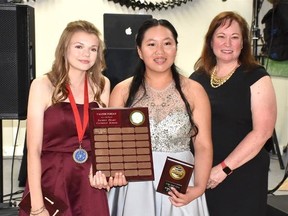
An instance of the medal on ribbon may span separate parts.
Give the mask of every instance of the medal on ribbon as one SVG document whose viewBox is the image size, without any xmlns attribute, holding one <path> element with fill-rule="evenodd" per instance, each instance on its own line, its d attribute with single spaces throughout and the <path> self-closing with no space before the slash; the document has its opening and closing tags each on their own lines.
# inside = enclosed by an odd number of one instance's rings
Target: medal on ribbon
<svg viewBox="0 0 288 216">
<path fill-rule="evenodd" d="M 88 103 L 89 105 L 88 98 L 88 90 L 87 77 L 87 73 L 85 77 L 84 90 L 84 101 L 83 120 L 83 124 L 81 124 L 81 121 L 79 111 L 72 93 L 70 86 L 68 85 L 65 87 L 69 90 L 68 96 L 73 112 L 76 126 L 79 143 L 79 148 L 74 151 L 73 154 L 73 158 L 76 163 L 82 163 L 86 162 L 88 158 L 88 154 L 86 150 L 82 148 L 82 142 L 85 131 L 88 124 Z"/>
<path fill-rule="evenodd" d="M 82 163 L 86 162 L 87 158 L 88 160 L 88 155 L 87 151 L 80 146 L 80 147 L 73 152 L 73 157 L 74 161 L 78 163 Z"/>
</svg>

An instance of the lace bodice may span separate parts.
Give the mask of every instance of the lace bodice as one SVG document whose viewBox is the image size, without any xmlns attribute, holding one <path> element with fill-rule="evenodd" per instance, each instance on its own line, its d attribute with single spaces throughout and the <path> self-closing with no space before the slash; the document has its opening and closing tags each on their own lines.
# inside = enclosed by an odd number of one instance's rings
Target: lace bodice
<svg viewBox="0 0 288 216">
<path fill-rule="evenodd" d="M 132 107 L 148 107 L 149 113 L 150 130 L 151 134 L 152 148 L 153 151 L 169 152 L 173 152 L 190 151 L 191 126 L 188 115 L 186 110 L 185 105 L 178 91 L 176 90 L 174 82 L 169 85 L 169 86 L 162 90 L 157 90 L 150 87 L 146 84 L 146 94 L 142 97 L 144 91 L 142 88 L 138 93 L 135 102 Z"/>
</svg>

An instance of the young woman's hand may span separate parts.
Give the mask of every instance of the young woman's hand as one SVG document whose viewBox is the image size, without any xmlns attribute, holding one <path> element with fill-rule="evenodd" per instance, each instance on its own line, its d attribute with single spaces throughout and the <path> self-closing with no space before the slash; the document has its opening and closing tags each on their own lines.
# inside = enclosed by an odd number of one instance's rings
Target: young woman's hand
<svg viewBox="0 0 288 216">
<path fill-rule="evenodd" d="M 110 189 L 110 187 L 107 181 L 107 179 L 105 175 L 105 174 L 100 171 L 97 171 L 94 176 L 92 173 L 92 170 L 90 170 L 90 173 L 88 177 L 90 182 L 90 185 L 95 188 L 100 189 L 106 189 L 108 192 Z"/>
<path fill-rule="evenodd" d="M 201 188 L 192 186 L 188 186 L 187 190 L 185 194 L 178 192 L 175 188 L 171 187 L 171 191 L 168 192 L 170 201 L 174 206 L 179 207 L 184 206 L 188 204 L 192 201 L 194 200 L 203 194 L 203 190 Z"/>
<path fill-rule="evenodd" d="M 114 177 L 110 176 L 107 183 L 107 178 L 104 173 L 100 172 L 102 171 L 97 171 L 94 176 L 92 173 L 92 167 L 91 167 L 89 176 L 88 176 L 90 183 L 91 186 L 98 189 L 105 189 L 110 192 L 110 188 L 113 187 L 120 186 L 124 186 L 128 184 L 128 183 L 125 176 L 121 172 L 117 173 L 115 173 Z"/>
<path fill-rule="evenodd" d="M 127 185 L 128 183 L 126 179 L 125 175 L 120 172 L 121 173 L 115 173 L 114 177 L 110 177 L 109 180 L 109 185 L 110 187 L 123 186 Z"/>
</svg>

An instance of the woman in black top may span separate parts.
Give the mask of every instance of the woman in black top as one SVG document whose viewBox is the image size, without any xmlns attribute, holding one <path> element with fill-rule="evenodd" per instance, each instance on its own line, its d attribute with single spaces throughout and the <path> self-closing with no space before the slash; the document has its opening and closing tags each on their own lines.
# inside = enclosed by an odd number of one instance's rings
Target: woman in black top
<svg viewBox="0 0 288 216">
<path fill-rule="evenodd" d="M 265 216 L 268 182 L 269 156 L 263 147 L 272 134 L 276 119 L 276 102 L 274 90 L 270 77 L 264 68 L 257 63 L 251 53 L 251 48 L 248 23 L 240 15 L 229 11 L 218 14 L 212 21 L 206 35 L 203 50 L 201 56 L 195 65 L 195 72 L 189 77 L 199 82 L 205 88 L 210 100 L 212 112 L 212 137 L 214 149 L 213 165 L 207 187 L 206 193 L 208 208 L 211 216 Z"/>
</svg>

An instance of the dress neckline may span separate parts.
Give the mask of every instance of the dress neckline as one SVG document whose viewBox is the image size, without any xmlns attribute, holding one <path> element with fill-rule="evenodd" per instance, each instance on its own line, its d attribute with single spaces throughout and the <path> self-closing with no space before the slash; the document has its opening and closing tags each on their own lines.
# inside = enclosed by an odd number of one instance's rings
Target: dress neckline
<svg viewBox="0 0 288 216">
<path fill-rule="evenodd" d="M 150 89 L 151 90 L 155 92 L 160 92 L 158 93 L 164 92 L 168 89 L 172 87 L 173 85 L 174 87 L 174 81 L 171 81 L 165 88 L 161 89 L 156 89 L 152 87 L 146 82 L 145 83 L 145 87 Z"/>
<path fill-rule="evenodd" d="M 46 108 L 45 112 L 55 106 L 58 106 L 62 104 L 66 106 L 68 105 L 71 106 L 70 104 L 71 103 L 66 101 L 62 101 L 60 102 L 55 103 L 57 104 L 53 104 Z M 98 105 L 99 104 L 95 101 L 91 101 L 90 103 L 89 101 L 89 105 L 94 104 L 94 103 Z M 76 105 L 82 107 L 80 106 L 84 106 L 84 104 L 80 104 L 76 103 Z"/>
</svg>

